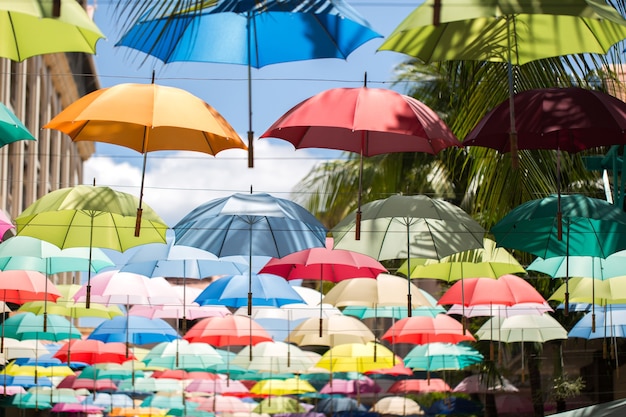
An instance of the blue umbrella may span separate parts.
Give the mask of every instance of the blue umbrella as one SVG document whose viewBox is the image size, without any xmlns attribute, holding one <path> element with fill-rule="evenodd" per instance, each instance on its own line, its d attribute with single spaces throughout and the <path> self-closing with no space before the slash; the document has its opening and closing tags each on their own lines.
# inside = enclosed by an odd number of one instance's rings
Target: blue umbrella
<svg viewBox="0 0 626 417">
<path fill-rule="evenodd" d="M 451 397 L 435 401 L 428 407 L 424 409 L 425 414 L 429 416 L 444 415 L 481 415 L 483 410 L 483 405 L 479 402 L 469 400 L 457 397 Z"/>
<path fill-rule="evenodd" d="M 303 303 L 302 297 L 290 286 L 286 280 L 279 276 L 271 274 L 253 274 L 251 275 L 234 275 L 220 278 L 214 281 L 206 287 L 194 301 L 200 305 L 223 305 L 231 307 L 240 307 L 248 305 L 249 300 L 256 306 L 264 306 L 279 307 L 283 305 L 298 303 Z M 249 294 L 252 294 L 251 299 Z"/>
<path fill-rule="evenodd" d="M 258 256 L 282 257 L 288 254 L 312 247 L 325 247 L 327 229 L 308 211 L 301 206 L 289 200 L 278 198 L 265 193 L 253 194 L 236 193 L 228 197 L 212 200 L 199 206 L 186 215 L 173 228 L 177 245 L 183 245 L 195 247 L 211 252 L 220 257 L 228 256 L 247 255 L 251 266 L 253 255 Z M 248 315 L 251 315 L 252 303 L 252 270 L 248 270 Z"/>
<path fill-rule="evenodd" d="M 253 167 L 251 68 L 259 68 L 272 64 L 322 58 L 335 58 L 346 59 L 350 53 L 369 40 L 382 36 L 373 30 L 367 21 L 343 0 L 268 0 L 261 2 L 257 0 L 219 0 L 216 6 L 190 10 L 186 13 L 173 13 L 164 17 L 160 7 L 143 15 L 115 45 L 130 47 L 154 56 L 164 62 L 208 62 L 247 65 L 248 75 L 249 129 L 248 133 L 249 167 Z"/>
<path fill-rule="evenodd" d="M 82 404 L 90 405 L 94 405 L 102 407 L 107 411 L 109 411 L 113 408 L 133 407 L 134 403 L 132 398 L 128 394 L 110 393 L 95 393 L 95 395 L 91 395 L 86 397 L 82 402 Z"/>
<path fill-rule="evenodd" d="M 140 345 L 172 341 L 181 338 L 176 330 L 164 320 L 157 318 L 152 319 L 140 316 L 125 315 L 127 316 L 117 316 L 109 320 L 103 322 L 95 328 L 87 338 L 88 339 L 99 340 L 106 343 L 111 342 L 117 342 L 126 343 L 127 349 L 129 344 Z"/>
<path fill-rule="evenodd" d="M 607 305 L 597 314 L 596 325 L 594 328 L 592 321 L 592 314 L 586 313 L 572 328 L 568 333 L 568 337 L 573 337 L 586 339 L 613 338 L 626 338 L 626 306 L 622 305 Z"/>
<path fill-rule="evenodd" d="M 356 399 L 348 397 L 331 397 L 319 400 L 313 411 L 324 413 L 327 414 L 331 414 L 337 412 L 347 411 L 356 412 L 364 412 L 368 410 L 368 408 L 362 404 L 359 403 Z"/>
</svg>

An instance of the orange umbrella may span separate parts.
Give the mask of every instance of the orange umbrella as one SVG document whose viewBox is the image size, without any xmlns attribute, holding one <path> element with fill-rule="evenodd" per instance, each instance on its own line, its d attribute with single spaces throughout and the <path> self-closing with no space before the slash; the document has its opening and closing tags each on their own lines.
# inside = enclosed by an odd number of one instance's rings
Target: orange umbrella
<svg viewBox="0 0 626 417">
<path fill-rule="evenodd" d="M 135 235 L 139 237 L 139 223 L 142 211 L 142 203 L 147 152 L 175 150 L 201 152 L 215 155 L 221 151 L 233 148 L 248 149 L 231 125 L 211 106 L 199 98 L 184 90 L 172 87 L 156 85 L 153 78 L 153 84 L 139 84 L 127 83 L 97 90 L 84 96 L 71 104 L 43 127 L 60 131 L 69 135 L 73 141 L 92 141 L 103 142 L 131 148 L 143 154 L 143 166 Z"/>
</svg>

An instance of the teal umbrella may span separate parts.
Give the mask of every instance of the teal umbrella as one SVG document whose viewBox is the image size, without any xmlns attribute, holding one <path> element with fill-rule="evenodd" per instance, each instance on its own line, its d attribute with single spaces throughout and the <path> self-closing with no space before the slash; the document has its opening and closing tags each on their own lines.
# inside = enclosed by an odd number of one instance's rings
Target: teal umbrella
<svg viewBox="0 0 626 417">
<path fill-rule="evenodd" d="M 43 331 L 44 316 L 35 314 L 28 312 L 13 315 L 5 320 L 1 326 L 3 337 L 13 338 L 20 340 L 26 340 L 30 339 L 51 341 L 56 342 L 69 339 L 80 339 L 82 336 L 80 332 L 69 320 L 64 317 L 56 315 L 47 315 L 47 329 Z"/>
<path fill-rule="evenodd" d="M 477 363 L 481 363 L 484 359 L 483 355 L 475 349 L 468 345 L 462 344 L 440 343 L 427 343 L 427 344 L 415 346 L 404 358 L 404 365 L 410 368 L 429 371 L 446 370 L 460 370 Z"/>
<path fill-rule="evenodd" d="M 36 138 L 30 133 L 26 127 L 14 113 L 4 104 L 0 102 L 0 147 L 4 146 L 11 143 L 22 140 L 36 140 Z"/>
</svg>

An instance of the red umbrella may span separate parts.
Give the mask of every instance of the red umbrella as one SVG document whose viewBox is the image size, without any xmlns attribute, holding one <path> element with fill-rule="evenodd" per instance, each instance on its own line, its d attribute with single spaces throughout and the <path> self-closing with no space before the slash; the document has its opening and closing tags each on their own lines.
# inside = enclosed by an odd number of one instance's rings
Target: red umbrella
<svg viewBox="0 0 626 417">
<path fill-rule="evenodd" d="M 440 314 L 434 317 L 418 316 L 406 317 L 394 323 L 385 333 L 381 338 L 393 344 L 401 343 L 418 344 L 422 344 L 438 342 L 447 343 L 458 343 L 464 341 L 475 341 L 475 338 L 470 334 L 465 332 L 461 323 L 453 318 L 445 314 Z"/>
<path fill-rule="evenodd" d="M 405 393 L 417 394 L 429 392 L 447 392 L 451 391 L 451 387 L 442 379 L 438 378 L 431 378 L 429 379 L 405 379 L 394 382 L 387 390 L 388 393 L 398 393 L 407 394 Z"/>
<path fill-rule="evenodd" d="M 231 346 L 239 346 L 254 345 L 260 342 L 268 341 L 272 341 L 271 337 L 265 329 L 247 316 L 232 315 L 228 315 L 223 317 L 209 317 L 198 321 L 195 325 L 190 328 L 183 338 L 191 343 L 196 342 L 200 342 L 207 343 L 216 347 Z"/>
<path fill-rule="evenodd" d="M 191 379 L 199 379 L 212 381 L 212 380 L 221 378 L 217 374 L 209 372 L 203 371 L 188 371 L 181 369 L 166 369 L 164 370 L 158 370 L 153 372 L 151 376 L 153 378 L 165 378 L 182 380 Z"/>
<path fill-rule="evenodd" d="M 497 279 L 485 278 L 466 278 L 453 284 L 442 296 L 438 302 L 439 305 L 456 304 L 462 305 L 466 307 L 484 305 L 501 305 L 512 306 L 521 303 L 537 303 L 544 304 L 546 301 L 536 289 L 524 279 L 514 275 L 508 274 L 502 276 Z"/>
<path fill-rule="evenodd" d="M 403 362 L 399 362 L 391 368 L 376 369 L 365 372 L 365 374 L 374 377 L 378 378 L 389 377 L 394 378 L 402 376 L 412 376 L 413 374 L 412 369 L 406 367 Z"/>
<path fill-rule="evenodd" d="M 14 270 L 10 271 L 0 271 L 0 294 L 2 297 L 2 301 L 20 304 L 32 301 L 49 301 L 54 302 L 62 295 L 52 282 L 43 274 L 39 272 L 22 270 Z"/>
<path fill-rule="evenodd" d="M 128 357 L 125 343 L 115 342 L 105 343 L 101 341 L 93 339 L 73 339 L 63 345 L 53 356 L 64 362 L 70 363 L 72 361 L 90 364 L 103 363 L 116 363 L 120 364 L 128 360 L 132 360 L 136 359 L 132 353 Z"/>
<path fill-rule="evenodd" d="M 460 142 L 439 116 L 430 108 L 414 98 L 387 89 L 369 88 L 365 86 L 358 88 L 339 88 L 326 90 L 299 103 L 282 116 L 259 137 L 285 139 L 298 148 L 321 148 L 343 150 L 361 154 L 357 219 L 357 225 L 360 221 L 363 157 L 396 152 L 422 152 L 435 154 L 445 148 L 459 146 Z M 360 238 L 357 226 L 356 239 Z"/>
<path fill-rule="evenodd" d="M 92 391 L 105 391 L 109 392 L 117 390 L 117 386 L 113 380 L 105 378 L 101 379 L 83 378 L 79 378 L 75 375 L 67 375 L 55 388 L 69 388 L 77 390 L 78 389 L 86 389 Z"/>
</svg>

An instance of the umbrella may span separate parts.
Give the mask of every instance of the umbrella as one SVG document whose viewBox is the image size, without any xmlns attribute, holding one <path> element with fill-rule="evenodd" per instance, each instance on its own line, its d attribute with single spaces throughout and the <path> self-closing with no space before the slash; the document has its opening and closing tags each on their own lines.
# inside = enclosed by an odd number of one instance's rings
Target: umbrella
<svg viewBox="0 0 626 417">
<path fill-rule="evenodd" d="M 137 345 L 142 345 L 173 341 L 181 337 L 177 331 L 168 323 L 162 319 L 157 318 L 151 319 L 145 317 L 125 315 L 127 316 L 117 316 L 103 322 L 93 329 L 88 336 L 88 340 L 99 340 L 106 343 L 115 342 Z"/>
<path fill-rule="evenodd" d="M 177 244 L 201 248 L 221 257 L 248 254 L 249 264 L 252 265 L 252 255 L 260 256 L 282 257 L 288 254 L 312 247 L 321 247 L 325 245 L 326 229 L 312 214 L 299 205 L 288 200 L 275 197 L 268 194 L 246 194 L 236 193 L 231 196 L 210 201 L 198 207 L 186 215 L 173 227 Z M 252 301 L 252 272 L 250 268 L 248 288 L 248 314 L 251 315 Z"/>
<path fill-rule="evenodd" d="M 526 268 L 531 271 L 541 272 L 554 278 L 577 277 L 593 278 L 602 280 L 623 275 L 623 261 L 626 260 L 626 251 L 620 251 L 610 255 L 606 258 L 590 256 L 556 256 L 545 259 L 538 257 Z"/>
<path fill-rule="evenodd" d="M 141 224 L 145 231 L 141 237 L 133 236 L 131 231 L 136 223 L 135 214 L 136 198 L 131 195 L 114 190 L 108 187 L 80 185 L 53 191 L 40 198 L 28 207 L 15 219 L 18 235 L 41 238 L 63 249 L 72 247 L 107 248 L 123 252 L 128 248 L 148 243 L 165 241 L 165 233 L 168 227 L 158 215 L 147 206 Z M 90 305 L 91 269 L 88 269 L 86 304 Z"/>
<path fill-rule="evenodd" d="M 5 319 L 1 326 L 4 337 L 12 338 L 20 340 L 24 340 L 33 339 L 41 341 L 46 340 L 55 342 L 70 339 L 78 339 L 82 337 L 80 331 L 68 320 L 62 316 L 52 315 L 47 315 L 47 329 L 43 331 L 43 323 L 44 317 L 28 312 L 17 314 Z"/>
<path fill-rule="evenodd" d="M 367 41 L 381 36 L 370 27 L 369 23 L 344 1 L 312 0 L 304 2 L 296 0 L 272 1 L 261 4 L 255 1 L 222 1 L 214 7 L 198 8 L 153 19 L 159 8 L 138 20 L 130 30 L 123 35 L 116 45 L 134 48 L 154 56 L 166 63 L 181 61 L 227 63 L 248 66 L 248 100 L 249 128 L 248 133 L 249 167 L 253 167 L 252 86 L 251 67 L 258 68 L 272 64 L 322 58 L 347 58 L 350 53 Z M 165 36 L 154 36 L 162 32 Z"/>
<path fill-rule="evenodd" d="M 112 408 L 127 407 L 131 407 L 133 404 L 132 398 L 125 394 L 117 393 L 96 393 L 95 395 L 86 397 L 83 401 L 83 404 L 89 405 L 93 405 L 101 407 L 105 410 L 109 412 Z"/>
<path fill-rule="evenodd" d="M 327 414 L 332 414 L 336 412 L 365 412 L 369 409 L 364 405 L 358 402 L 356 399 L 344 396 L 337 397 L 323 398 L 318 401 L 314 409 L 315 411 Z"/>
<path fill-rule="evenodd" d="M 304 351 L 297 347 L 284 342 L 264 341 L 251 346 L 244 346 L 231 362 L 231 364 L 253 371 L 260 372 L 269 372 L 273 374 L 303 372 L 314 366 L 316 361 L 308 352 Z"/>
<path fill-rule="evenodd" d="M 0 289 L 2 292 L 2 301 L 19 304 L 37 300 L 44 300 L 53 302 L 59 298 L 61 294 L 54 284 L 43 274 L 35 271 L 17 270 L 0 271 Z"/>
<path fill-rule="evenodd" d="M 215 365 L 225 363 L 224 359 L 219 354 L 214 347 L 207 343 L 194 342 L 190 342 L 186 340 L 173 340 L 175 341 L 162 342 L 151 348 L 146 356 L 141 360 L 149 367 L 162 367 L 170 369 L 193 371 L 204 371 Z"/>
<path fill-rule="evenodd" d="M 466 306 L 458 304 L 453 305 L 445 312 L 449 315 L 462 315 L 465 317 L 498 316 L 505 317 L 509 317 L 520 314 L 525 315 L 536 314 L 540 315 L 545 313 L 554 311 L 546 301 L 541 303 L 518 303 L 513 305 L 497 304 L 482 304 L 471 306 Z"/>
<path fill-rule="evenodd" d="M 228 315 L 223 317 L 210 317 L 200 320 L 186 332 L 183 338 L 189 342 L 198 342 L 207 343 L 217 347 L 228 346 L 242 346 L 250 344 L 254 345 L 258 343 L 272 340 L 267 332 L 250 318 L 245 316 L 233 315 Z"/>
<path fill-rule="evenodd" d="M 360 240 L 360 234 L 363 157 L 395 152 L 423 152 L 435 154 L 446 148 L 459 146 L 460 142 L 437 113 L 421 102 L 412 97 L 388 89 L 367 88 L 365 79 L 365 86 L 361 88 L 337 88 L 324 91 L 299 103 L 273 123 L 261 137 L 272 137 L 287 140 L 297 148 L 325 148 L 349 151 L 360 154 L 358 206 L 356 212 L 355 240 Z"/>
<path fill-rule="evenodd" d="M 195 151 L 215 155 L 223 150 L 235 148 L 246 149 L 245 145 L 232 127 L 213 107 L 194 95 L 184 90 L 172 87 L 153 84 L 139 84 L 127 83 L 97 90 L 82 97 L 68 106 L 43 127 L 58 130 L 70 136 L 73 141 L 93 141 L 109 143 L 130 148 L 143 154 L 143 162 L 141 184 L 136 219 L 135 237 L 140 235 L 145 172 L 148 152 L 156 151 L 177 150 Z"/>
<path fill-rule="evenodd" d="M 249 413 L 251 409 L 249 405 L 238 398 L 233 396 L 215 395 L 201 402 L 197 409 L 203 411 L 227 413 L 242 412 Z"/>
<path fill-rule="evenodd" d="M 180 380 L 167 378 L 156 378 L 140 377 L 142 378 L 131 379 L 127 379 L 120 382 L 118 386 L 118 392 L 129 391 L 137 393 L 173 392 L 181 393 L 184 389 L 184 382 Z"/>
<path fill-rule="evenodd" d="M 219 278 L 210 283 L 193 301 L 201 305 L 222 305 L 232 307 L 240 307 L 248 305 L 249 302 L 256 306 L 270 306 L 279 307 L 283 305 L 303 302 L 301 296 L 289 285 L 285 279 L 276 275 L 268 274 L 247 274 L 245 275 L 232 275 Z"/>
<path fill-rule="evenodd" d="M 438 342 L 449 343 L 458 343 L 464 341 L 476 341 L 472 335 L 465 332 L 462 324 L 453 318 L 445 314 L 440 314 L 434 317 L 407 317 L 395 322 L 380 338 L 393 344 L 401 343 L 418 344 L 422 344 Z"/>
<path fill-rule="evenodd" d="M 334 315 L 319 320 L 316 318 L 310 318 L 297 325 L 289 334 L 286 341 L 301 346 L 326 346 L 331 347 L 348 343 L 363 343 L 372 342 L 376 340 L 374 333 L 365 324 L 355 317 L 340 315 Z M 322 330 L 321 335 L 317 328 L 321 325 Z"/>
<path fill-rule="evenodd" d="M 91 364 L 107 362 L 110 363 L 121 363 L 131 359 L 135 359 L 134 355 L 127 356 L 124 343 L 110 342 L 106 343 L 98 340 L 90 339 L 75 339 L 67 342 L 60 347 L 53 356 L 68 364 L 72 361 L 76 361 Z"/>
<path fill-rule="evenodd" d="M 314 365 L 317 367 L 330 370 L 332 372 L 349 372 L 353 371 L 363 373 L 369 371 L 378 369 L 391 368 L 398 362 L 402 363 L 402 360 L 397 358 L 391 351 L 382 345 L 375 342 L 370 342 L 366 343 L 353 343 L 334 346 L 324 353 L 319 361 Z"/>
<path fill-rule="evenodd" d="M 7 212 L 3 210 L 0 210 L 0 242 L 4 239 L 9 237 L 13 237 L 14 233 L 15 226 Z M 10 231 L 13 232 L 8 235 L 6 234 Z M 0 113 L 1 115 L 1 110 Z"/>
<path fill-rule="evenodd" d="M 353 215 L 349 215 L 336 225 L 332 230 L 336 248 L 351 250 L 369 255 L 379 260 L 419 257 L 438 259 L 465 250 L 480 248 L 483 244 L 484 229 L 461 208 L 445 201 L 433 199 L 423 195 L 409 196 L 395 195 L 385 199 L 373 201 L 363 206 L 361 231 L 367 236 L 362 240 L 355 240 L 351 232 L 356 226 Z M 411 288 L 409 284 L 407 296 L 407 309 L 410 315 L 411 305 Z"/>
<path fill-rule="evenodd" d="M 460 343 L 458 344 L 435 342 L 413 347 L 404 358 L 404 365 L 410 368 L 430 371 L 445 370 L 460 370 L 472 365 L 480 363 L 484 360 L 483 355 L 471 346 Z"/>
<path fill-rule="evenodd" d="M 371 393 L 378 393 L 381 391 L 381 387 L 372 379 L 363 375 L 361 378 L 355 379 L 342 379 L 338 377 L 334 377 L 318 391 L 323 394 L 328 394 L 357 395 Z"/>
<path fill-rule="evenodd" d="M 496 242 L 484 237 L 482 248 L 460 252 L 437 260 L 433 259 L 416 259 L 404 262 L 396 272 L 411 278 L 423 278 L 436 279 L 450 282 L 465 278 L 474 278 L 483 277 L 496 278 L 506 274 L 522 274 L 526 272 L 513 255 L 503 248 L 496 246 Z M 409 262 L 411 266 L 410 276 L 408 272 Z"/>
<path fill-rule="evenodd" d="M 602 200 L 575 194 L 559 196 L 553 195 L 540 199 L 528 201 L 514 209 L 490 229 L 499 245 L 528 252 L 545 259 L 557 256 L 591 256 L 605 258 L 614 253 L 626 248 L 626 214 L 622 209 Z M 564 227 L 565 237 L 561 237 L 561 227 Z M 569 304 L 566 290 L 565 305 Z"/>
<path fill-rule="evenodd" d="M 453 415 L 457 414 L 462 415 L 479 415 L 483 414 L 483 404 L 479 402 L 466 399 L 459 397 L 450 397 L 434 401 L 430 406 L 425 408 L 426 415 Z"/>
<path fill-rule="evenodd" d="M 550 340 L 567 339 L 567 332 L 559 322 L 546 313 L 542 315 L 518 315 L 504 318 L 497 316 L 490 319 L 485 323 L 481 327 L 476 333 L 476 337 L 481 340 L 497 340 L 505 343 L 518 342 L 537 342 L 542 343 Z"/>
<path fill-rule="evenodd" d="M 69 388 L 77 390 L 80 389 L 85 389 L 92 392 L 99 391 L 105 391 L 112 392 L 117 390 L 117 384 L 112 380 L 103 378 L 95 380 L 93 379 L 82 378 L 78 379 L 76 375 L 68 375 L 61 380 L 56 386 L 56 388 Z"/>
<path fill-rule="evenodd" d="M 36 140 L 36 138 L 32 135 L 21 121 L 4 103 L 0 102 L 0 146 L 4 146 L 17 141 L 24 140 Z M 3 219 L 4 221 L 9 220 L 7 225 L 11 225 L 10 219 Z M 0 56 L 2 53 L 2 48 L 0 45 Z M 8 228 L 0 234 L 4 235 Z"/>
<path fill-rule="evenodd" d="M 613 277 L 605 280 L 597 280 L 594 278 L 585 278 L 575 277 L 569 279 L 569 285 L 563 284 L 550 296 L 548 300 L 560 301 L 563 302 L 565 298 L 565 292 L 569 290 L 569 297 L 570 303 L 588 303 L 592 305 L 617 304 L 626 304 L 626 296 L 624 295 L 626 290 L 626 276 Z"/>
<path fill-rule="evenodd" d="M 417 402 L 408 398 L 400 396 L 391 396 L 382 398 L 372 405 L 370 410 L 379 414 L 394 415 L 399 415 L 403 416 L 410 415 L 422 415 L 425 413 Z"/>
<path fill-rule="evenodd" d="M 303 413 L 307 411 L 296 399 L 285 396 L 276 396 L 272 397 L 266 398 L 261 401 L 251 410 L 252 412 L 269 414 L 298 413 Z"/>
<path fill-rule="evenodd" d="M 514 86 L 513 65 L 522 65 L 526 62 L 563 55 L 583 53 L 606 53 L 612 45 L 626 37 L 626 22 L 617 10 L 604 2 L 573 1 L 565 7 L 544 1 L 521 5 L 513 1 L 504 1 L 493 4 L 486 4 L 481 0 L 473 0 L 461 9 L 435 0 L 428 0 L 418 7 L 389 35 L 378 50 L 391 50 L 407 54 L 426 62 L 453 60 L 474 60 L 504 62 L 508 64 L 509 103 L 511 108 L 510 119 L 507 124 L 514 161 L 517 161 L 517 132 L 514 102 Z"/>
<path fill-rule="evenodd" d="M 192 393 L 208 393 L 221 394 L 229 396 L 243 397 L 249 395 L 249 390 L 241 381 L 226 379 L 222 379 L 218 376 L 212 380 L 206 379 L 193 379 L 185 388 L 185 392 Z"/>
<path fill-rule="evenodd" d="M 388 393 L 399 394 L 421 394 L 431 392 L 447 392 L 452 391 L 450 387 L 442 378 L 430 378 L 426 380 L 422 379 L 403 379 L 395 381 L 387 390 Z"/>
<path fill-rule="evenodd" d="M 252 386 L 249 392 L 258 396 L 273 396 L 294 395 L 317 392 L 315 388 L 307 381 L 303 380 L 298 377 L 283 379 L 266 379 L 259 381 Z"/>
<path fill-rule="evenodd" d="M 462 380 L 454 387 L 453 392 L 457 393 L 478 394 L 492 394 L 498 392 L 519 392 L 518 388 L 513 385 L 509 380 L 503 377 L 495 377 L 482 374 L 474 374 L 466 377 Z"/>
<path fill-rule="evenodd" d="M 521 303 L 545 303 L 543 296 L 527 281 L 515 275 L 507 274 L 496 279 L 486 278 L 466 278 L 452 285 L 440 298 L 438 304 L 442 305 L 451 304 L 460 304 L 466 307 L 483 305 L 488 306 L 493 304 L 511 306 Z"/>
<path fill-rule="evenodd" d="M 0 7 L 1 34 L 0 56 L 19 62 L 34 56 L 62 52 L 82 52 L 95 54 L 97 41 L 104 36 L 87 13 L 81 4 L 70 0 L 61 0 L 57 2 L 42 3 L 34 0 L 6 3 Z"/>
</svg>

